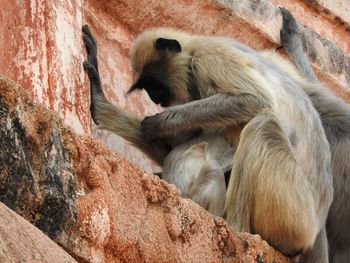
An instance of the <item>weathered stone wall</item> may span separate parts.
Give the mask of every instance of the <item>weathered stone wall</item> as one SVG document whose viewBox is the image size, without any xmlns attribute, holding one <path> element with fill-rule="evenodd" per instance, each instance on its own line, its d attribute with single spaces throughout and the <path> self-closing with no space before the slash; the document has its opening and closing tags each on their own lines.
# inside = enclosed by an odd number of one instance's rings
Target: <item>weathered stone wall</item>
<svg viewBox="0 0 350 263">
<path fill-rule="evenodd" d="M 81 36 L 80 32 L 83 21 L 83 1 L 50 0 L 46 1 L 28 0 L 13 1 L 1 0 L 0 23 L 1 36 L 0 41 L 0 73 L 16 81 L 28 90 L 36 102 L 41 102 L 47 107 L 56 111 L 79 133 L 90 133 L 90 118 L 88 114 L 89 92 L 86 86 L 86 81 L 84 73 L 81 67 L 84 52 L 84 48 L 81 42 Z"/>
<path fill-rule="evenodd" d="M 97 131 L 89 115 L 89 102 L 88 81 L 81 65 L 85 55 L 80 29 L 83 23 L 89 23 L 98 39 L 100 68 L 104 90 L 112 102 L 140 115 L 148 115 L 161 110 L 154 106 L 145 94 L 134 94 L 127 98 L 125 93 L 132 80 L 129 58 L 130 49 L 133 40 L 138 33 L 147 28 L 157 26 L 171 26 L 195 33 L 221 35 L 233 37 L 257 49 L 275 48 L 279 47 L 279 32 L 281 25 L 281 16 L 278 7 L 283 6 L 290 10 L 299 22 L 307 27 L 303 31 L 306 50 L 320 79 L 331 89 L 344 99 L 350 102 L 350 5 L 348 0 L 260 0 L 202 0 L 198 1 L 178 0 L 149 0 L 145 1 L 135 0 L 79 0 L 75 1 L 53 0 L 42 1 L 30 0 L 14 1 L 0 0 L 2 7 L 0 11 L 0 73 L 18 82 L 31 94 L 34 101 L 43 103 L 47 107 L 58 112 L 60 116 L 80 134 L 90 134 L 106 143 L 111 149 L 122 154 L 148 171 L 153 167 L 141 153 L 131 147 L 122 139 L 108 132 Z"/>
<path fill-rule="evenodd" d="M 127 263 L 156 262 L 274 262 L 279 263 L 290 262 L 285 257 L 271 247 L 257 235 L 245 233 L 236 233 L 230 229 L 222 218 L 213 216 L 190 200 L 181 198 L 178 190 L 152 174 L 146 174 L 122 157 L 109 151 L 106 147 L 86 136 L 78 136 L 53 112 L 33 104 L 26 92 L 0 75 L 0 142 L 1 146 L 0 159 L 0 201 L 37 227 L 62 247 L 79 262 L 102 263 L 123 262 Z M 0 205 L 0 263 L 20 262 L 36 263 L 49 262 L 73 262 L 55 247 L 40 258 L 39 252 L 45 249 L 43 243 L 44 237 L 28 241 L 31 230 L 22 233 L 27 237 L 22 239 L 15 230 L 10 238 L 5 224 L 9 213 Z M 32 256 L 21 262 L 21 257 L 14 255 L 21 244 L 25 245 L 27 241 L 27 247 L 33 247 Z M 19 231 L 26 223 L 22 221 L 13 223 L 13 227 Z M 50 260 L 55 252 L 63 256 L 54 261 Z M 30 255 L 29 251 L 23 250 L 24 255 Z M 10 245 L 19 239 L 17 245 Z M 34 232 L 39 232 L 31 227 Z"/>
</svg>

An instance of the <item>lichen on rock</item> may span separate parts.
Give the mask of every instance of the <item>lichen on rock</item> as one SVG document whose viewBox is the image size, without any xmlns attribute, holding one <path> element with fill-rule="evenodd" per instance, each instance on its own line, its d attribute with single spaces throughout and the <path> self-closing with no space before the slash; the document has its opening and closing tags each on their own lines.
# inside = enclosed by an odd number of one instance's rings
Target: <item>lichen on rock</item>
<svg viewBox="0 0 350 263">
<path fill-rule="evenodd" d="M 62 232 L 69 231 L 70 227 L 74 225 L 77 217 L 76 207 L 76 184 L 71 165 L 69 153 L 62 142 L 62 122 L 55 114 L 36 106 L 30 102 L 27 95 L 13 83 L 1 78 L 0 83 L 1 87 L 0 100 L 0 142 L 1 146 L 0 165 L 0 200 L 19 214 L 28 219 L 50 237 L 54 239 Z"/>
</svg>

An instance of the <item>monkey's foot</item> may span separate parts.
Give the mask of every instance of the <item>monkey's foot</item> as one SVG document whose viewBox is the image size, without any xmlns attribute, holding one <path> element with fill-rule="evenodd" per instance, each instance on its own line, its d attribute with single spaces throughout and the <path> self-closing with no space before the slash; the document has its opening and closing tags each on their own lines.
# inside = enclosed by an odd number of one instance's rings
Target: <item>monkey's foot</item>
<svg viewBox="0 0 350 263">
<path fill-rule="evenodd" d="M 288 10 L 282 7 L 280 9 L 282 14 L 283 22 L 282 28 L 280 32 L 281 43 L 283 47 L 287 49 L 291 49 L 292 46 L 295 41 L 299 41 L 300 39 L 298 27 L 296 20 Z"/>
<path fill-rule="evenodd" d="M 83 35 L 83 40 L 86 47 L 86 48 L 88 55 L 97 55 L 97 46 L 96 41 L 93 35 L 92 34 L 90 29 L 88 25 L 83 25 L 82 29 Z"/>
<path fill-rule="evenodd" d="M 99 80 L 99 74 L 97 70 L 91 62 L 87 60 L 86 59 L 83 63 L 83 66 L 85 71 L 88 75 L 90 82 L 95 83 L 93 84 L 98 84 Z"/>
</svg>

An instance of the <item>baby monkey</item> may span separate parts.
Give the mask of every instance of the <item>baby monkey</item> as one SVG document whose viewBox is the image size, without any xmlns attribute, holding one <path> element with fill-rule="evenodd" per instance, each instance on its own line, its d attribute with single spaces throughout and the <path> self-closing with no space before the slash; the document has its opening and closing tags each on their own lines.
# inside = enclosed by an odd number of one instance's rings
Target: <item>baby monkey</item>
<svg viewBox="0 0 350 263">
<path fill-rule="evenodd" d="M 164 161 L 163 168 L 162 179 L 175 185 L 181 192 L 183 197 L 189 198 L 200 205 L 205 209 L 211 213 L 218 216 L 223 216 L 226 192 L 226 188 L 231 170 L 234 153 L 234 148 L 226 140 L 221 137 L 216 136 L 201 136 L 197 138 L 183 143 L 173 148 Z"/>
</svg>

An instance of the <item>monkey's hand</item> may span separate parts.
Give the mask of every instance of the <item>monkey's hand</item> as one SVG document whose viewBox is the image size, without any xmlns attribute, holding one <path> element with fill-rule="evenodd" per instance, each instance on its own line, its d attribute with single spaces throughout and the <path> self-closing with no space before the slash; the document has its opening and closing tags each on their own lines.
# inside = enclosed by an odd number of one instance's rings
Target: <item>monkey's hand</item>
<svg viewBox="0 0 350 263">
<path fill-rule="evenodd" d="M 97 46 L 96 41 L 93 35 L 92 34 L 90 29 L 88 25 L 83 25 L 82 29 L 83 35 L 83 40 L 87 51 L 88 59 L 87 59 L 90 63 L 94 64 L 93 65 L 96 69 L 98 72 L 97 57 Z"/>
<path fill-rule="evenodd" d="M 86 47 L 87 53 L 87 60 L 83 62 L 83 67 L 89 78 L 90 84 L 90 89 L 91 101 L 90 110 L 92 118 L 97 125 L 100 124 L 98 118 L 98 106 L 102 103 L 106 103 L 106 101 L 101 85 L 100 77 L 98 69 L 97 54 L 97 46 L 96 41 L 91 32 L 87 24 L 82 27 L 83 35 L 83 40 Z"/>
<path fill-rule="evenodd" d="M 161 122 L 162 118 L 161 117 L 161 113 L 154 115 L 145 117 L 143 121 L 141 123 L 141 132 L 143 136 L 143 138 L 150 140 L 154 139 L 160 136 L 163 132 Z"/>
<path fill-rule="evenodd" d="M 145 117 L 141 124 L 141 131 L 144 137 L 144 138 L 155 139 L 153 138 L 165 137 L 169 135 L 176 135 L 177 132 L 186 132 L 181 129 L 176 130 L 171 127 L 176 126 L 176 128 L 180 128 L 180 127 L 183 122 L 179 123 L 176 122 L 176 117 L 178 112 L 176 107 L 171 108 L 173 109 L 168 109 L 160 113 L 150 116 Z M 190 128 L 186 131 L 191 130 Z"/>
</svg>

